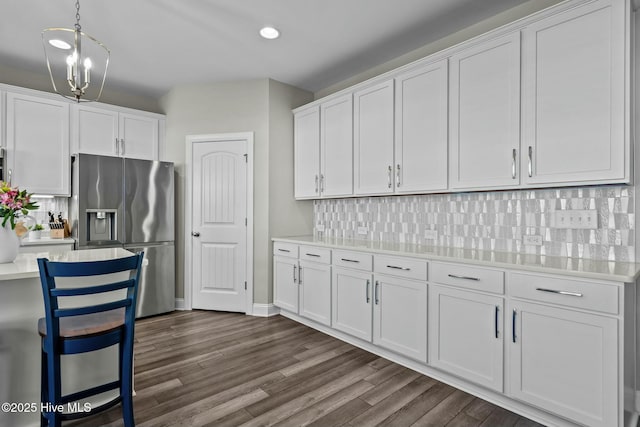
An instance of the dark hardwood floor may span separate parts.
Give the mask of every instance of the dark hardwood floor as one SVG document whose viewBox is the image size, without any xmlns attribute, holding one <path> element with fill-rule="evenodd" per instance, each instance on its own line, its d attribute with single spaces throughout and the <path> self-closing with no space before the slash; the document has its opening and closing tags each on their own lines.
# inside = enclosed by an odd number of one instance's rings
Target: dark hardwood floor
<svg viewBox="0 0 640 427">
<path fill-rule="evenodd" d="M 184 311 L 137 321 L 136 328 L 135 363 L 135 417 L 137 427 L 182 426 L 304 426 L 475 426 L 540 426 L 538 424 L 473 396 L 283 317 L 259 318 L 239 314 L 199 311 Z M 120 407 L 116 406 L 107 412 L 82 420 L 67 422 L 64 426 L 121 426 Z"/>
</svg>

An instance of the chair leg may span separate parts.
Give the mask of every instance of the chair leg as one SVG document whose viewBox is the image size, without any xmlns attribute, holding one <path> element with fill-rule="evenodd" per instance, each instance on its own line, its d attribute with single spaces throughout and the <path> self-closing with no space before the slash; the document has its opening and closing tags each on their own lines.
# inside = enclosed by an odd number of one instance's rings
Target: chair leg
<svg viewBox="0 0 640 427">
<path fill-rule="evenodd" d="M 120 389 L 121 395 L 122 413 L 125 427 L 134 427 L 135 425 L 133 405 L 132 391 L 132 343 L 128 340 L 125 339 L 123 343 L 120 344 L 120 377 L 121 385 Z"/>
<path fill-rule="evenodd" d="M 47 401 L 52 405 L 57 405 L 61 396 L 61 379 L 60 356 L 59 354 L 53 354 L 49 353 L 47 359 Z M 54 411 L 47 413 L 50 427 L 61 427 L 62 421 L 58 412 Z"/>
<path fill-rule="evenodd" d="M 41 396 L 40 401 L 41 405 L 47 402 L 47 383 L 46 379 L 48 378 L 47 367 L 47 356 L 43 349 L 41 349 L 41 386 L 40 384 L 41 392 Z M 40 412 L 40 427 L 46 427 L 48 423 L 48 420 L 43 412 Z"/>
</svg>

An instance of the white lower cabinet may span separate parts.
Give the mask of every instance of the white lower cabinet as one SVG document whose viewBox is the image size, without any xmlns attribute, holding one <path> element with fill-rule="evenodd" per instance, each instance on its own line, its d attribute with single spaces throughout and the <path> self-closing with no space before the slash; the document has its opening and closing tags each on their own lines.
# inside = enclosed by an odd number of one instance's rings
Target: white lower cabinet
<svg viewBox="0 0 640 427">
<path fill-rule="evenodd" d="M 503 392 L 503 360 L 504 336 L 503 317 L 504 299 L 497 296 L 429 284 L 429 361 L 432 366 L 499 392 Z"/>
<path fill-rule="evenodd" d="M 510 360 L 510 396 L 588 426 L 619 426 L 618 393 L 618 320 L 613 318 L 521 301 L 511 301 L 509 308 L 512 335 L 508 337 L 508 352 Z"/>
<path fill-rule="evenodd" d="M 372 273 L 334 266 L 332 274 L 332 324 L 333 328 L 367 341 L 371 341 L 372 337 Z"/>
<path fill-rule="evenodd" d="M 423 282 L 403 279 L 390 276 L 376 274 L 373 292 L 373 343 L 408 357 L 426 363 L 427 359 L 427 284 Z"/>
<path fill-rule="evenodd" d="M 331 266 L 315 262 L 305 261 L 301 260 L 299 263 L 299 313 L 300 315 L 330 327 L 331 321 Z"/>
<path fill-rule="evenodd" d="M 274 305 L 286 310 L 296 313 L 298 312 L 298 287 L 297 283 L 298 265 L 297 259 L 277 256 L 274 256 L 273 263 Z"/>
</svg>

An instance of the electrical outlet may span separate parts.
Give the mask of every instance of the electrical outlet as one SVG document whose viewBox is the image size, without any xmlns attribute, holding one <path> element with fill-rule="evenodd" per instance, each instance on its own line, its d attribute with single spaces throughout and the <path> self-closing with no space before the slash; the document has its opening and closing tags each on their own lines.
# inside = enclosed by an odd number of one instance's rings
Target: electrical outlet
<svg viewBox="0 0 640 427">
<path fill-rule="evenodd" d="M 364 226 L 358 226 L 357 229 L 357 234 L 361 235 L 365 235 L 368 234 L 368 227 Z"/>
<path fill-rule="evenodd" d="M 524 235 L 523 238 L 523 244 L 526 245 L 541 246 L 543 243 L 542 236 L 540 235 Z"/>
<path fill-rule="evenodd" d="M 437 238 L 437 230 L 425 230 L 425 236 L 424 234 L 425 239 L 436 240 Z"/>
<path fill-rule="evenodd" d="M 597 210 L 559 210 L 555 212 L 555 228 L 568 229 L 598 229 L 598 214 Z"/>
</svg>

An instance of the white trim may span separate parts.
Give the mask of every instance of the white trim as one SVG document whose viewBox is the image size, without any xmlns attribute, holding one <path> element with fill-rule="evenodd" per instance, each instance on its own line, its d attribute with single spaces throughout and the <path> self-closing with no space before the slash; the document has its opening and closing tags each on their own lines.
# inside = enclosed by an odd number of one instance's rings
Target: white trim
<svg viewBox="0 0 640 427">
<path fill-rule="evenodd" d="M 185 176 L 185 186 L 184 190 L 185 202 L 183 207 L 184 225 L 184 310 L 192 310 L 192 297 L 191 244 L 191 235 L 190 231 L 192 228 L 190 210 L 192 202 L 192 152 L 193 143 L 204 142 L 227 141 L 233 140 L 238 141 L 246 141 L 248 158 L 247 165 L 247 184 L 246 205 L 247 209 L 246 274 L 247 285 L 245 307 L 245 314 L 253 315 L 253 290 L 254 286 L 253 271 L 253 240 L 254 216 L 253 212 L 254 198 L 254 132 L 249 132 L 235 133 L 192 135 L 186 135 Z"/>
<path fill-rule="evenodd" d="M 175 310 L 185 310 L 185 299 L 183 298 L 176 298 L 175 301 Z"/>
<path fill-rule="evenodd" d="M 269 317 L 274 316 L 280 314 L 280 309 L 272 304 L 267 304 L 253 303 L 253 310 L 252 315 L 259 317 Z"/>
</svg>

